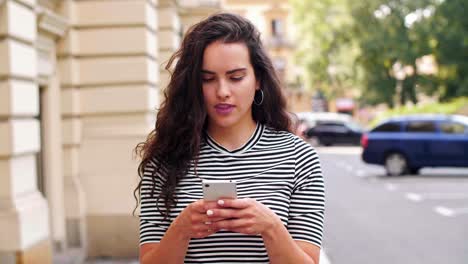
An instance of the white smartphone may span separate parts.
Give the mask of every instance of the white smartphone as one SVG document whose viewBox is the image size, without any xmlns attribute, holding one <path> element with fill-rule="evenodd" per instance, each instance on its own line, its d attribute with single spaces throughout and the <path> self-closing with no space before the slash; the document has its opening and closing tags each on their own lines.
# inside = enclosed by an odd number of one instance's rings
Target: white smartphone
<svg viewBox="0 0 468 264">
<path fill-rule="evenodd" d="M 202 185 L 203 183 L 203 192 L 204 200 L 210 201 L 214 201 L 218 200 L 222 198 L 226 198 L 237 199 L 237 187 L 235 181 L 225 180 L 203 180 Z"/>
</svg>

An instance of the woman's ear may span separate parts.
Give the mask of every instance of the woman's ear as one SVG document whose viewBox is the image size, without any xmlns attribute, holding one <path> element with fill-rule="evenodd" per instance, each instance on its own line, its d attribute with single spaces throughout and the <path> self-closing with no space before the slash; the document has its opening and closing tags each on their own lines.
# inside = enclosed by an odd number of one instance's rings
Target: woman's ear
<svg viewBox="0 0 468 264">
<path fill-rule="evenodd" d="M 255 90 L 257 91 L 261 89 L 260 84 L 260 82 L 258 81 L 256 81 L 256 86 Z"/>
</svg>

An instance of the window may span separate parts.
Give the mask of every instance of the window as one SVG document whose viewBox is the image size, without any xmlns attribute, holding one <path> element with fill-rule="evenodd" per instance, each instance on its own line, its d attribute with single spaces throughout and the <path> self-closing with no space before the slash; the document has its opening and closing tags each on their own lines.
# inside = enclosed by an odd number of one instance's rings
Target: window
<svg viewBox="0 0 468 264">
<path fill-rule="evenodd" d="M 39 87 L 39 113 L 38 117 L 37 117 L 40 123 L 40 139 L 41 141 L 40 146 L 41 146 L 39 150 L 36 154 L 36 164 L 37 182 L 37 186 L 39 191 L 45 196 L 46 196 L 45 176 L 44 169 L 44 154 L 43 150 L 44 142 L 44 124 L 43 120 L 44 116 L 44 104 L 43 99 L 46 87 L 45 87 L 41 85 Z"/>
<path fill-rule="evenodd" d="M 315 131 L 320 132 L 346 132 L 350 130 L 344 125 L 345 124 L 340 123 L 320 123 L 315 127 Z"/>
<path fill-rule="evenodd" d="M 440 128 L 443 133 L 454 134 L 464 134 L 466 130 L 466 128 L 463 124 L 452 122 L 443 122 L 445 123 L 441 123 Z"/>
<path fill-rule="evenodd" d="M 400 123 L 386 123 L 379 126 L 372 130 L 372 132 L 401 132 Z"/>
<path fill-rule="evenodd" d="M 406 131 L 409 132 L 423 133 L 430 132 L 435 132 L 436 130 L 434 122 L 428 121 L 411 121 L 407 124 Z"/>
<path fill-rule="evenodd" d="M 283 25 L 281 20 L 279 19 L 272 19 L 271 24 L 271 28 L 272 36 L 282 36 L 284 32 L 283 31 Z"/>
</svg>

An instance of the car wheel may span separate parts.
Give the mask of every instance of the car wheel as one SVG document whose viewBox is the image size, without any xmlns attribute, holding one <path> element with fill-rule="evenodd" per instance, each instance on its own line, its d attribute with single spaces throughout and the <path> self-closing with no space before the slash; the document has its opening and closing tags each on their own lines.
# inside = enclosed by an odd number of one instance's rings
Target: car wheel
<svg viewBox="0 0 468 264">
<path fill-rule="evenodd" d="M 319 138 L 319 143 L 322 145 L 327 146 L 331 146 L 332 144 L 332 143 L 329 139 L 325 138 Z"/>
<path fill-rule="evenodd" d="M 392 176 L 398 176 L 404 174 L 408 169 L 408 164 L 407 160 L 402 154 L 398 153 L 391 153 L 386 156 L 385 161 L 385 166 L 387 173 L 387 175 Z"/>
</svg>

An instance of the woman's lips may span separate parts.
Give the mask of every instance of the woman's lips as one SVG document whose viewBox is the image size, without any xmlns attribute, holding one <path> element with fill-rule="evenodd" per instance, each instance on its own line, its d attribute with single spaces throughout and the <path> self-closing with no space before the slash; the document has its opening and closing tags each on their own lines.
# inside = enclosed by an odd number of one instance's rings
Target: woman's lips
<svg viewBox="0 0 468 264">
<path fill-rule="evenodd" d="M 234 105 L 226 104 L 218 104 L 214 106 L 217 113 L 222 115 L 226 115 L 232 112 L 233 111 L 235 106 Z"/>
</svg>

